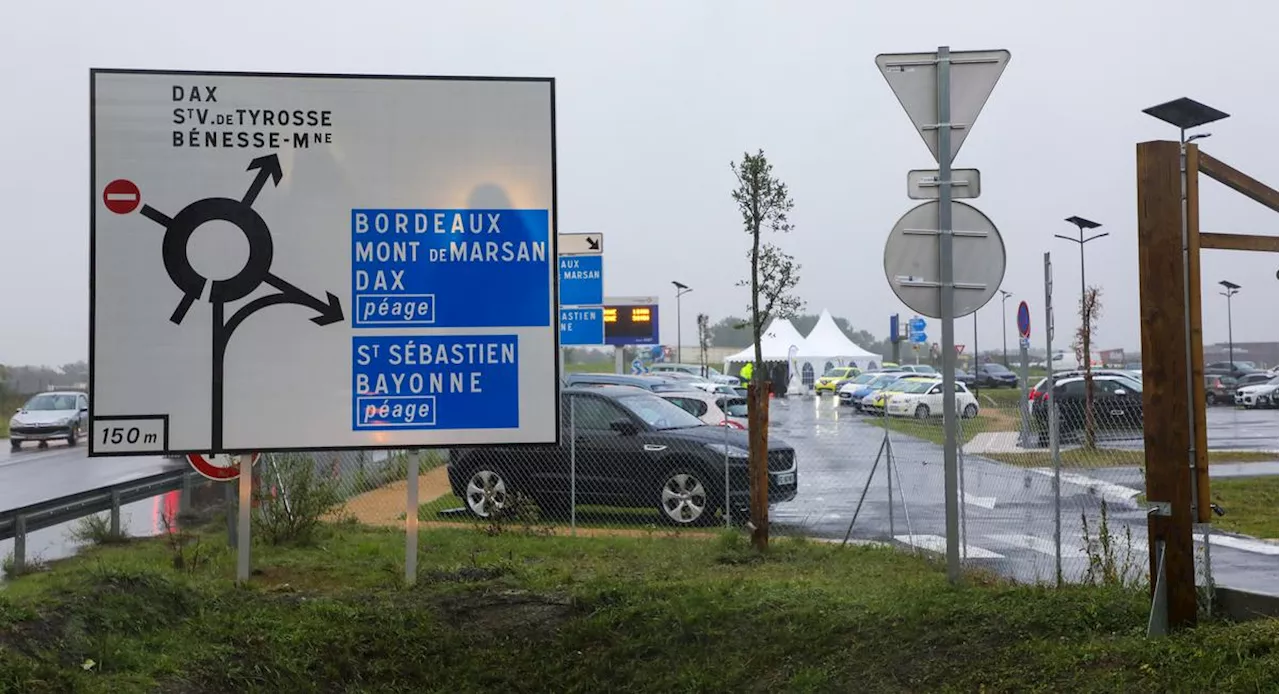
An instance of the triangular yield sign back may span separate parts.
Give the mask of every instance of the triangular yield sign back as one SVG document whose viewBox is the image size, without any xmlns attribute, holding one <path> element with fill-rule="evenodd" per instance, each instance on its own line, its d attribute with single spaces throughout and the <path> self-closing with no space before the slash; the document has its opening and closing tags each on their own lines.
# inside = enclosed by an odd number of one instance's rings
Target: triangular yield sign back
<svg viewBox="0 0 1280 694">
<path fill-rule="evenodd" d="M 876 57 L 877 65 L 936 160 L 940 161 L 938 140 L 937 53 L 908 53 L 904 54 L 881 54 Z M 951 157 L 953 161 L 1009 61 L 1011 53 L 1007 50 L 951 51 L 950 91 L 951 113 Z"/>
</svg>

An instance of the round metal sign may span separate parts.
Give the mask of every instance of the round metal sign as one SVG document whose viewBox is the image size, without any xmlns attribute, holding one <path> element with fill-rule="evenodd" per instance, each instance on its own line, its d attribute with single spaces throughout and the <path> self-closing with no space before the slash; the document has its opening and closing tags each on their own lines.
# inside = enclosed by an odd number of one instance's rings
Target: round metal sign
<svg viewBox="0 0 1280 694">
<path fill-rule="evenodd" d="M 241 462 L 246 456 L 238 454 L 233 455 L 221 454 L 188 454 L 187 458 L 193 469 L 207 478 L 216 481 L 230 481 L 238 478 L 240 474 Z M 251 467 L 257 463 L 260 454 L 255 453 L 249 456 Z"/>
<path fill-rule="evenodd" d="M 911 209 L 899 219 L 890 233 L 884 249 L 884 270 L 890 287 L 902 302 L 918 313 L 933 318 L 942 318 L 939 266 L 939 201 L 930 201 Z M 955 287 L 953 317 L 957 318 L 968 315 L 981 308 L 994 296 L 1004 277 L 1006 266 L 1006 252 L 1001 235 L 989 218 L 974 206 L 952 200 L 952 274 Z"/>
<path fill-rule="evenodd" d="M 1031 333 L 1031 318 L 1028 305 L 1025 301 L 1020 301 L 1017 312 L 1017 325 L 1020 336 L 1025 339 L 1030 337 Z"/>
</svg>

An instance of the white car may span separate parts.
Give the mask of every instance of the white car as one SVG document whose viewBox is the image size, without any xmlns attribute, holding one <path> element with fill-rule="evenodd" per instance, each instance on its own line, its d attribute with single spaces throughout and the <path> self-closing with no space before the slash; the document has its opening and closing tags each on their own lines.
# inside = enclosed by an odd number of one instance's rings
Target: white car
<svg viewBox="0 0 1280 694">
<path fill-rule="evenodd" d="M 88 426 L 88 397 L 86 393 L 75 391 L 54 391 L 41 393 L 31 397 L 12 417 L 9 424 L 11 450 L 17 451 L 27 441 L 39 442 L 42 447 L 52 440 L 64 440 L 71 446 L 76 445 Z"/>
<path fill-rule="evenodd" d="M 649 372 L 660 375 L 674 372 L 687 374 L 701 378 L 705 367 L 706 379 L 715 382 L 735 386 L 739 385 L 739 378 L 725 375 L 713 367 L 694 364 L 664 363 L 649 364 Z"/>
<path fill-rule="evenodd" d="M 886 412 L 890 416 L 908 416 L 922 419 L 943 414 L 943 381 L 915 380 L 903 384 L 901 391 L 889 393 Z M 955 382 L 955 401 L 957 414 L 966 419 L 971 419 L 978 416 L 980 407 L 977 400 L 963 383 Z"/>
<path fill-rule="evenodd" d="M 1234 405 L 1252 408 L 1275 407 L 1274 394 L 1280 381 L 1280 376 L 1274 376 L 1269 380 L 1262 384 L 1246 386 L 1237 389 L 1234 394 Z"/>
<path fill-rule="evenodd" d="M 721 425 L 739 429 L 747 429 L 747 400 L 734 394 L 726 395 L 691 391 L 689 392 L 663 392 L 656 395 L 675 404 L 710 425 Z"/>
</svg>

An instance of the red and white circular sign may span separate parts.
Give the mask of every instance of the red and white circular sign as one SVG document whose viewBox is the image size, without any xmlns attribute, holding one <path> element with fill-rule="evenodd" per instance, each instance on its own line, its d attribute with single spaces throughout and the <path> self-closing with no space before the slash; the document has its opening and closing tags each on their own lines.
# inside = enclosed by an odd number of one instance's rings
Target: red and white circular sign
<svg viewBox="0 0 1280 694">
<path fill-rule="evenodd" d="M 124 179 L 117 179 L 107 184 L 103 193 L 103 202 L 109 211 L 119 214 L 127 214 L 133 212 L 141 203 L 140 191 L 137 185 L 131 181 Z"/>
<path fill-rule="evenodd" d="M 226 454 L 188 454 L 187 457 L 193 469 L 207 478 L 217 481 L 229 481 L 239 478 L 241 463 L 245 456 L 241 454 L 230 455 Z M 250 457 L 250 466 L 256 465 L 261 454 L 254 453 Z"/>
</svg>

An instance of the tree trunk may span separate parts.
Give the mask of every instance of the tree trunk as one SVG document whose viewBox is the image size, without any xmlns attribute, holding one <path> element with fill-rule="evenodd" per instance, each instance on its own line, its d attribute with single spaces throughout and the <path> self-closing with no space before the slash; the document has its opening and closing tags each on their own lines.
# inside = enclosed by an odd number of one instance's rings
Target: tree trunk
<svg viewBox="0 0 1280 694">
<path fill-rule="evenodd" d="M 1096 425 L 1093 406 L 1094 400 L 1091 358 L 1091 339 L 1089 321 L 1091 316 L 1086 303 L 1082 310 L 1086 326 L 1082 332 L 1082 340 L 1083 358 L 1085 365 L 1085 377 L 1084 381 L 1085 389 L 1084 412 L 1084 446 L 1086 450 L 1094 450 L 1096 446 Z"/>
<path fill-rule="evenodd" d="M 767 550 L 769 538 L 768 494 L 767 442 L 769 418 L 769 396 L 770 382 L 757 379 L 753 372 L 753 381 L 749 386 L 749 463 L 748 467 L 750 498 L 750 520 L 753 527 L 751 539 L 753 546 L 759 551 Z"/>
</svg>

